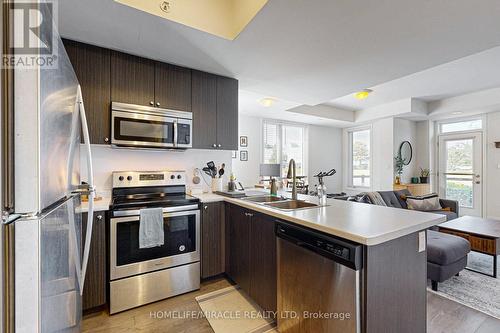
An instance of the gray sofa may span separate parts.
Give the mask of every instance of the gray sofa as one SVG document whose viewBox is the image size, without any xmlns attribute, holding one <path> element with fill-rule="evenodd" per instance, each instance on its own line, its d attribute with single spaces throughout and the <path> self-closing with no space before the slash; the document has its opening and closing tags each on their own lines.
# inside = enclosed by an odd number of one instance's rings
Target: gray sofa
<svg viewBox="0 0 500 333">
<path fill-rule="evenodd" d="M 442 282 L 456 275 L 467 266 L 467 255 L 470 251 L 470 243 L 466 240 L 460 237 L 448 234 L 438 232 L 436 226 L 427 231 L 427 276 L 431 281 L 432 289 L 437 291 L 438 287 L 438 283 Z M 411 195 L 408 190 L 402 190 L 398 191 L 378 191 L 387 206 L 395 208 L 408 209 L 406 202 L 402 197 Z M 458 218 L 459 210 L 459 205 L 457 201 L 440 199 L 440 203 L 443 208 L 449 208 L 449 211 L 440 210 L 431 212 L 436 214 L 445 215 L 448 221 Z M 344 197 L 339 199 L 354 201 L 371 204 L 370 200 L 362 195 L 351 197 Z"/>
</svg>

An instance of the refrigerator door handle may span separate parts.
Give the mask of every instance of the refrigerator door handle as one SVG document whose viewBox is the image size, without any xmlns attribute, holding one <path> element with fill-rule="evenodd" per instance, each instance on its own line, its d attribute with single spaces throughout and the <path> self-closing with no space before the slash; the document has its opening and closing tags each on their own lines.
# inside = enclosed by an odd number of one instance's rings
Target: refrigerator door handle
<svg viewBox="0 0 500 333">
<path fill-rule="evenodd" d="M 92 233 L 93 222 L 94 204 L 95 193 L 93 177 L 92 159 L 90 142 L 87 122 L 81 89 L 79 84 L 77 95 L 78 110 L 79 110 L 81 119 L 82 129 L 87 156 L 88 188 L 83 190 L 88 193 L 88 212 L 86 234 L 82 262 L 80 282 L 80 294 L 83 294 L 84 285 L 89 255 Z"/>
</svg>

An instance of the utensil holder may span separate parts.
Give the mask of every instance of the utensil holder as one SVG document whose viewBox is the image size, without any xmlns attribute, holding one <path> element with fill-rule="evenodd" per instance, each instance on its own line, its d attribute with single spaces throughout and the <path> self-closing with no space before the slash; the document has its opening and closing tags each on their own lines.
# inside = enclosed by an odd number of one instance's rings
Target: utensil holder
<svg viewBox="0 0 500 333">
<path fill-rule="evenodd" d="M 212 192 L 221 191 L 223 191 L 223 179 L 221 178 L 212 178 L 211 186 Z"/>
</svg>

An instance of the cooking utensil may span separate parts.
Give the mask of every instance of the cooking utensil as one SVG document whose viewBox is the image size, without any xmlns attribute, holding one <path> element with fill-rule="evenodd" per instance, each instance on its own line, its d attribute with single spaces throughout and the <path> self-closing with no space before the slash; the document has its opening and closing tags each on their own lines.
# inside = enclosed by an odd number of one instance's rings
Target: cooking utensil
<svg viewBox="0 0 500 333">
<path fill-rule="evenodd" d="M 202 170 L 204 172 L 212 178 L 213 178 L 213 173 L 211 169 L 207 167 L 203 167 Z"/>
<path fill-rule="evenodd" d="M 219 178 L 223 178 L 221 177 L 223 176 L 225 172 L 224 167 L 225 169 L 225 165 L 224 162 L 221 166 L 221 167 L 218 172 L 219 176 Z"/>
<path fill-rule="evenodd" d="M 212 161 L 211 161 L 207 163 L 207 166 L 210 170 L 212 174 L 211 176 L 212 178 L 216 178 L 217 174 L 217 169 L 214 162 Z"/>
</svg>

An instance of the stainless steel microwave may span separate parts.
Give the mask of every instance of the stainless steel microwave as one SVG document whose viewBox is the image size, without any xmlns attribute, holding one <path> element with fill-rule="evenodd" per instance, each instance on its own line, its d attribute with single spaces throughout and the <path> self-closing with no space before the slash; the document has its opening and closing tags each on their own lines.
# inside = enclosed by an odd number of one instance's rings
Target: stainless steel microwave
<svg viewBox="0 0 500 333">
<path fill-rule="evenodd" d="M 153 148 L 173 148 L 184 149 L 192 147 L 192 113 L 188 112 L 136 105 L 113 102 L 111 108 L 111 144 L 120 147 Z"/>
</svg>

